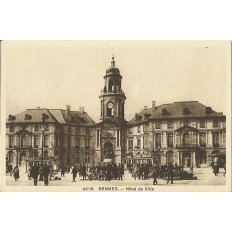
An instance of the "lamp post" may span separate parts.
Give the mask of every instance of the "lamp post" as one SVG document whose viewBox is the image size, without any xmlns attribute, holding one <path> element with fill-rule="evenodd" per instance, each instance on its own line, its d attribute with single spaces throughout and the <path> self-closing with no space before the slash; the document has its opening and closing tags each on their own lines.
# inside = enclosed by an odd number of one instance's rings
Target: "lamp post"
<svg viewBox="0 0 232 232">
<path fill-rule="evenodd" d="M 43 163 L 44 159 L 44 133 L 47 127 L 45 120 L 46 119 L 43 113 L 42 118 L 42 122 L 40 126 L 40 127 L 42 134 L 42 152 L 41 163 L 40 172 L 40 176 L 39 180 L 42 181 L 43 181 L 43 167 L 44 161 Z"/>
</svg>

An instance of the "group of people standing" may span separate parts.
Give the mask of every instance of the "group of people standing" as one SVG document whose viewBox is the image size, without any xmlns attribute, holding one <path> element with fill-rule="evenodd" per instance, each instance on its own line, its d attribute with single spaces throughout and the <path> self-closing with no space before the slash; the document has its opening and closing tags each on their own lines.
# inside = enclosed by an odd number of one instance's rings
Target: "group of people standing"
<svg viewBox="0 0 232 232">
<path fill-rule="evenodd" d="M 48 186 L 48 182 L 50 171 L 49 167 L 45 162 L 45 164 L 41 166 L 37 166 L 37 164 L 34 164 L 34 166 L 30 166 L 29 169 L 28 174 L 28 178 L 30 179 L 32 178 L 34 182 L 34 186 L 37 186 L 38 180 L 39 179 L 44 181 L 44 185 L 47 186 Z"/>
<path fill-rule="evenodd" d="M 85 164 L 75 165 L 72 169 L 71 174 L 72 172 L 73 177 L 72 181 L 74 182 L 76 181 L 77 173 L 79 173 L 79 177 L 81 178 L 82 176 L 82 180 L 86 180 L 88 175 L 91 174 L 95 176 L 98 176 L 100 173 L 103 178 L 102 179 L 109 181 L 114 179 L 115 180 L 121 180 L 123 179 L 124 171 L 124 167 L 119 162 L 118 166 L 116 163 L 104 163 L 100 164 L 100 163 L 97 165 L 91 166 L 87 168 Z"/>
<path fill-rule="evenodd" d="M 155 162 L 153 165 L 153 166 L 149 164 L 134 164 L 134 166 L 129 168 L 130 172 L 131 172 L 132 176 L 135 180 L 138 178 L 138 180 L 147 180 L 152 177 L 153 179 L 153 185 L 159 184 L 158 183 L 157 179 L 160 178 L 164 178 L 164 176 L 167 180 L 167 184 L 168 184 L 170 180 L 171 184 L 173 184 L 173 179 L 175 171 L 176 170 L 182 169 L 182 167 L 176 165 L 174 166 L 171 161 L 168 165 L 164 165 L 157 163 L 159 162 Z"/>
</svg>

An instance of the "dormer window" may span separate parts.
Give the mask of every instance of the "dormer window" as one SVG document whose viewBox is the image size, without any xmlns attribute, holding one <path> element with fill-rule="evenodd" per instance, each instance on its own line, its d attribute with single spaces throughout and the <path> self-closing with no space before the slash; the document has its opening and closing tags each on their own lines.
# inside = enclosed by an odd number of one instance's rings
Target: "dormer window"
<svg viewBox="0 0 232 232">
<path fill-rule="evenodd" d="M 32 118 L 32 116 L 28 114 L 26 114 L 24 120 L 31 120 Z"/>
<path fill-rule="evenodd" d="M 183 115 L 187 115 L 191 114 L 191 113 L 188 108 L 184 108 L 183 111 Z"/>
<path fill-rule="evenodd" d="M 205 114 L 211 114 L 212 112 L 212 108 L 210 107 L 206 107 L 205 110 Z"/>
<path fill-rule="evenodd" d="M 168 109 L 163 109 L 162 111 L 162 115 L 168 115 L 169 114 L 167 110 Z"/>
<path fill-rule="evenodd" d="M 9 121 L 16 120 L 16 117 L 12 115 L 9 115 L 8 119 Z"/>
</svg>

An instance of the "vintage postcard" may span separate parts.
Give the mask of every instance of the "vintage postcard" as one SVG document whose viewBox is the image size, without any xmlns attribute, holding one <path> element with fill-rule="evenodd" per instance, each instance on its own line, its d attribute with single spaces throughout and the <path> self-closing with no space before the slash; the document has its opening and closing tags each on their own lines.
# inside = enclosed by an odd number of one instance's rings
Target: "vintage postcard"
<svg viewBox="0 0 232 232">
<path fill-rule="evenodd" d="M 1 186 L 1 191 L 84 191 L 116 192 L 201 191 L 231 191 L 231 41 L 1 41 L 1 48 Z"/>
</svg>

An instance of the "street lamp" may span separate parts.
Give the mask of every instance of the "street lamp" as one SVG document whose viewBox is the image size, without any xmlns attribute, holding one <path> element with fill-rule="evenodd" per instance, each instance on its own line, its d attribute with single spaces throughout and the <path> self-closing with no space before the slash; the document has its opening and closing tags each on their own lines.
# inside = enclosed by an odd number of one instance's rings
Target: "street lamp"
<svg viewBox="0 0 232 232">
<path fill-rule="evenodd" d="M 42 181 L 43 181 L 43 173 L 41 172 L 43 172 L 42 168 L 43 170 L 43 165 L 44 161 L 43 163 L 44 155 L 44 133 L 46 130 L 47 126 L 46 121 L 45 123 L 46 117 L 44 113 L 42 116 L 42 121 L 40 127 L 42 134 L 42 157 L 41 162 L 42 162 L 40 170 L 40 176 L 39 180 Z"/>
</svg>

